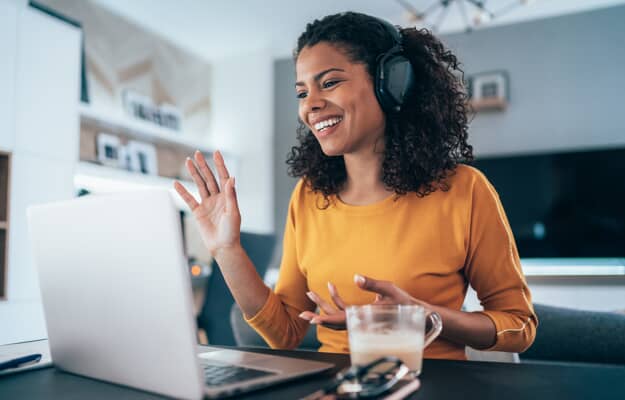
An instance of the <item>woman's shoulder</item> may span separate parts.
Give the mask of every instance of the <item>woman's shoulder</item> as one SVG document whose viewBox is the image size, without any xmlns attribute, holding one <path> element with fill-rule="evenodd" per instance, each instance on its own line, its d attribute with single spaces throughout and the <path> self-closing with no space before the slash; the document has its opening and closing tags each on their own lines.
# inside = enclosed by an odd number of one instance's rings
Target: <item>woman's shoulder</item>
<svg viewBox="0 0 625 400">
<path fill-rule="evenodd" d="M 318 196 L 312 189 L 312 188 L 307 180 L 301 177 L 296 184 L 292 192 L 291 199 L 291 203 L 295 205 L 304 205 L 312 202 L 313 204 Z"/>
<path fill-rule="evenodd" d="M 482 172 L 476 168 L 467 164 L 458 164 L 452 173 L 449 177 L 449 184 L 452 189 L 456 185 L 459 189 L 463 189 L 462 188 L 471 190 L 477 185 L 481 185 L 488 184 L 488 180 Z"/>
</svg>

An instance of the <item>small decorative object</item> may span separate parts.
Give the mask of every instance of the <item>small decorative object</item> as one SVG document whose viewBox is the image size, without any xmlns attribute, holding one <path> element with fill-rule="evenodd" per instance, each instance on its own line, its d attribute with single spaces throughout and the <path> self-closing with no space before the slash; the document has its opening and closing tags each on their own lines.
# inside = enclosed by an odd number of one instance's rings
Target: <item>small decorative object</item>
<svg viewBox="0 0 625 400">
<path fill-rule="evenodd" d="M 158 106 L 153 103 L 152 99 L 131 90 L 125 89 L 122 94 L 123 107 L 128 114 L 136 118 L 151 122 L 160 126 L 176 131 L 180 131 L 182 127 L 182 114 L 178 108 L 170 104 L 163 104 Z"/>
<path fill-rule="evenodd" d="M 160 105 L 159 109 L 160 117 L 160 121 L 161 125 L 174 130 L 179 131 L 181 130 L 182 114 L 178 108 L 170 104 L 165 103 Z"/>
<path fill-rule="evenodd" d="M 99 133 L 97 136 L 97 156 L 100 163 L 107 166 L 116 167 L 120 167 L 120 151 L 121 145 L 120 138 L 114 135 L 103 133 Z"/>
<path fill-rule="evenodd" d="M 130 161 L 130 156 L 127 144 L 126 146 L 122 145 L 119 149 L 119 168 L 130 171 L 131 170 Z"/>
<path fill-rule="evenodd" d="M 129 162 L 130 171 L 151 175 L 158 175 L 158 170 L 156 148 L 154 145 L 147 143 L 135 141 L 129 141 L 126 147 L 130 163 Z"/>
<path fill-rule="evenodd" d="M 495 110 L 506 110 L 509 95 L 508 90 L 508 74 L 504 71 L 493 71 L 471 75 L 468 79 L 468 88 L 469 96 L 472 108 L 476 111 Z"/>
</svg>

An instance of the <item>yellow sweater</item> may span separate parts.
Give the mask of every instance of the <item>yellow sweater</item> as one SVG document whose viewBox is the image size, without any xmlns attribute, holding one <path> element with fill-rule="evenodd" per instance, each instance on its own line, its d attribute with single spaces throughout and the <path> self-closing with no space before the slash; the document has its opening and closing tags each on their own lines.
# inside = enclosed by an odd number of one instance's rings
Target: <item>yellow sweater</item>
<svg viewBox="0 0 625 400">
<path fill-rule="evenodd" d="M 357 288 L 352 279 L 355 273 L 393 282 L 416 298 L 432 304 L 460 310 L 469 284 L 475 289 L 484 308 L 483 313 L 493 320 L 497 331 L 497 343 L 489 350 L 520 352 L 526 349 L 533 341 L 537 324 L 528 288 L 521 270 L 517 249 L 503 209 L 495 190 L 482 173 L 471 167 L 461 164 L 449 179 L 450 190 L 446 192 L 439 190 L 420 199 L 413 192 L 403 196 L 393 196 L 369 206 L 350 206 L 335 198 L 326 210 L 316 207 L 323 204 L 323 196 L 313 193 L 301 180 L 292 192 L 284 236 L 283 253 L 278 282 L 262 309 L 247 322 L 274 348 L 294 348 L 301 342 L 309 324 L 297 316 L 303 311 L 312 309 L 305 292 L 312 290 L 333 305 L 326 283 L 333 282 L 347 304 L 364 304 L 373 302 L 375 295 Z M 322 345 L 319 351 L 336 352 L 349 352 L 347 333 L 317 326 L 317 336 Z M 464 346 L 439 338 L 426 349 L 424 357 L 465 359 Z"/>
</svg>

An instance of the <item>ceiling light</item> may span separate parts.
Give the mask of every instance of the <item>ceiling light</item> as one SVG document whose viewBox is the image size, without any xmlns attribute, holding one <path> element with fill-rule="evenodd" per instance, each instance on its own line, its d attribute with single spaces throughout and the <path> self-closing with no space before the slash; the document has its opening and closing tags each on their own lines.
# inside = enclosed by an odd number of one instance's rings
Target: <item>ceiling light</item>
<svg viewBox="0 0 625 400">
<path fill-rule="evenodd" d="M 497 11 L 493 11 L 487 4 L 487 0 L 436 0 L 429 6 L 421 11 L 416 8 L 410 0 L 395 0 L 405 11 L 406 19 L 410 25 L 415 25 L 420 24 L 430 28 L 432 31 L 436 32 L 445 20 L 450 8 L 456 7 L 464 22 L 466 31 L 470 32 L 473 28 L 487 24 L 496 18 L 501 16 L 513 10 L 518 7 L 527 5 L 536 2 L 533 0 L 513 0 L 509 3 Z M 473 16 L 470 20 L 469 15 Z"/>
</svg>

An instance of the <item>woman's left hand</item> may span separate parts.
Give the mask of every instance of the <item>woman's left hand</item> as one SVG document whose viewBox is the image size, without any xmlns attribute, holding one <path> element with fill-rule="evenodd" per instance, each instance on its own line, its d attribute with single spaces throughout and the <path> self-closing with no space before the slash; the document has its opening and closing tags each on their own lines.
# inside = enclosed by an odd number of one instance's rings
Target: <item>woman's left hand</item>
<svg viewBox="0 0 625 400">
<path fill-rule="evenodd" d="M 345 312 L 346 304 L 339 295 L 335 286 L 330 282 L 328 282 L 328 288 L 334 304 L 333 306 L 324 300 L 317 294 L 313 292 L 307 292 L 307 296 L 324 312 L 324 315 L 315 313 L 308 311 L 302 312 L 299 317 L 308 321 L 313 324 L 318 324 L 332 329 L 341 330 L 346 329 L 346 316 Z M 420 305 L 428 309 L 429 305 L 422 301 L 416 299 L 389 281 L 377 280 L 356 274 L 354 280 L 357 286 L 361 289 L 376 293 L 376 300 L 371 304 L 391 304 Z"/>
</svg>

